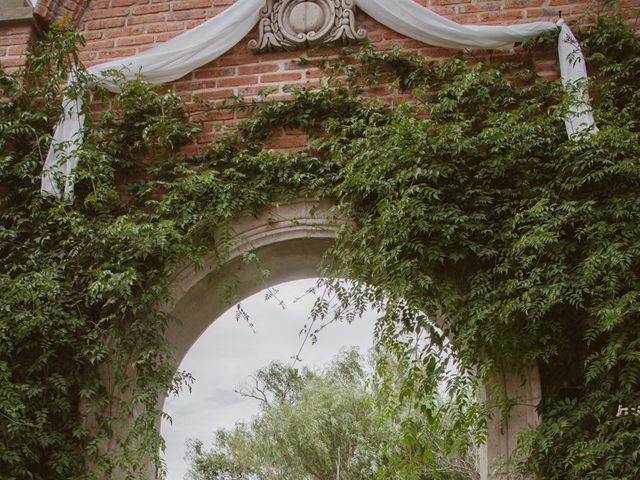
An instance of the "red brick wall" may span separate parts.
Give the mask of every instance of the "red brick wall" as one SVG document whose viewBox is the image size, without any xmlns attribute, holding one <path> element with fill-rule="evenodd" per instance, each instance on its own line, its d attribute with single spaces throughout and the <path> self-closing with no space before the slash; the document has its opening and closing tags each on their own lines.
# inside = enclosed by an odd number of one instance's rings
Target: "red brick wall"
<svg viewBox="0 0 640 480">
<path fill-rule="evenodd" d="M 91 2 L 91 0 L 38 0 L 35 9 L 35 14 L 46 22 L 52 22 L 59 21 L 65 17 L 77 20 L 81 17 L 86 8 Z"/>
<path fill-rule="evenodd" d="M 0 25 L 0 65 L 3 69 L 10 70 L 24 65 L 24 54 L 31 43 L 37 39 L 38 30 L 35 26 L 35 23 L 26 22 L 12 23 L 5 25 Z"/>
<path fill-rule="evenodd" d="M 211 18 L 232 4 L 235 0 L 45 0 L 36 7 L 36 14 L 46 21 L 57 21 L 65 15 L 73 17 L 87 42 L 81 58 L 88 66 L 139 53 Z M 322 74 L 315 68 L 297 66 L 296 61 L 302 55 L 314 55 L 314 53 L 301 51 L 256 55 L 247 50 L 248 41 L 257 35 L 256 29 L 230 51 L 217 60 L 168 85 L 187 100 L 192 93 L 216 103 L 231 95 L 256 96 L 260 90 L 269 89 L 283 97 L 285 85 L 312 86 L 320 83 Z M 460 23 L 509 24 L 544 20 L 556 21 L 560 10 L 569 23 L 585 21 L 584 13 L 596 14 L 604 9 L 603 2 L 592 0 L 415 0 L 443 15 Z M 369 40 L 379 49 L 391 48 L 395 45 L 421 53 L 436 60 L 450 57 L 455 51 L 431 47 L 406 38 L 384 27 L 360 11 L 357 17 L 358 24 L 367 30 Z M 208 110 L 199 105 L 189 104 L 194 119 L 204 122 L 204 131 L 189 150 L 193 151 L 210 142 L 216 126 L 232 124 L 238 120 L 237 114 L 223 110 Z M 0 60 L 4 66 L 14 65 L 16 52 L 20 51 L 29 35 L 22 31 L 4 31 L 0 28 Z M 537 67 L 542 74 L 552 77 L 556 75 L 556 61 L 554 51 L 540 58 Z M 619 4 L 630 18 L 634 20 L 640 10 L 640 0 L 622 0 Z M 305 140 L 296 135 L 282 136 L 275 146 L 287 148 L 299 146 Z M 389 101 L 393 101 L 393 92 L 389 92 Z"/>
</svg>

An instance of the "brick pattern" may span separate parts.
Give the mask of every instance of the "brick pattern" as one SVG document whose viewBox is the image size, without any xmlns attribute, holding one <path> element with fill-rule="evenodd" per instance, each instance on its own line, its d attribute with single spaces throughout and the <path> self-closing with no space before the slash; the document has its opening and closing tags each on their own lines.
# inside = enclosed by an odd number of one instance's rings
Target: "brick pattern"
<svg viewBox="0 0 640 480">
<path fill-rule="evenodd" d="M 213 17 L 232 4 L 235 0 L 90 0 L 43 0 L 36 9 L 36 13 L 50 21 L 56 21 L 66 15 L 76 19 L 78 29 L 88 41 L 80 56 L 87 66 L 139 53 L 158 43 L 163 42 Z M 322 74 L 313 64 L 300 66 L 297 61 L 301 56 L 312 58 L 336 53 L 329 50 L 284 52 L 256 55 L 248 51 L 248 41 L 258 35 L 255 29 L 244 40 L 220 58 L 167 86 L 188 100 L 194 95 L 208 100 L 215 108 L 190 101 L 188 107 L 194 120 L 203 122 L 204 130 L 186 150 L 193 154 L 211 141 L 220 125 L 230 126 L 242 119 L 241 114 L 219 108 L 223 99 L 233 95 L 240 95 L 252 99 L 265 90 L 272 92 L 276 98 L 286 98 L 286 86 L 313 87 L 322 83 Z M 468 24 L 507 24 L 537 21 L 556 21 L 560 10 L 569 23 L 590 20 L 586 13 L 597 14 L 604 8 L 599 0 L 415 0 L 419 3 L 457 22 Z M 357 18 L 358 26 L 366 28 L 369 40 L 379 49 L 386 49 L 396 46 L 422 54 L 439 62 L 458 52 L 432 47 L 407 38 L 382 26 L 360 11 Z M 24 32 L 12 37 L 0 30 L 0 56 L 21 51 L 27 38 Z M 275 141 L 274 148 L 300 148 L 305 140 L 295 132 L 282 132 Z M 538 58 L 537 67 L 542 75 L 551 78 L 557 77 L 555 52 Z M 640 14 L 640 0 L 620 0 L 619 5 L 632 21 Z M 382 90 L 374 93 L 385 96 L 384 101 L 391 103 L 400 99 L 397 92 Z M 470 63 L 487 59 L 487 54 L 475 52 L 467 57 Z M 509 53 L 492 53 L 493 58 Z M 96 113 L 106 107 L 96 105 Z"/>
<path fill-rule="evenodd" d="M 69 18 L 75 21 L 78 21 L 89 4 L 91 0 L 39 0 L 35 8 L 35 14 L 45 23 L 50 23 L 62 20 L 64 17 Z"/>
<path fill-rule="evenodd" d="M 0 25 L 0 67 L 7 71 L 11 71 L 17 68 L 24 66 L 24 54 L 29 46 L 36 38 L 36 31 L 32 25 L 28 23 L 21 23 L 19 24 L 6 25 L 4 26 Z"/>
</svg>

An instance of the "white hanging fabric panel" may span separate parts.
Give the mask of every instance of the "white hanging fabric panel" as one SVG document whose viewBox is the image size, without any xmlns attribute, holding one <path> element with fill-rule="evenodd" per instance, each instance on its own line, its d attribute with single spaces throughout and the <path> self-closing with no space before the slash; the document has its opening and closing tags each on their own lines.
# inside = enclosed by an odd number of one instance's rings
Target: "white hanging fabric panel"
<svg viewBox="0 0 640 480">
<path fill-rule="evenodd" d="M 549 22 L 538 22 L 508 26 L 462 25 L 441 16 L 412 0 L 355 0 L 356 5 L 375 20 L 391 29 L 408 37 L 434 46 L 459 49 L 470 48 L 510 48 L 513 44 L 561 27 L 558 50 L 562 81 L 570 88 L 575 88 L 575 105 L 565 120 L 567 133 L 570 137 L 586 129 L 595 129 L 586 88 L 587 75 L 584 58 L 577 42 L 568 26 L 561 20 L 556 24 Z M 119 87 L 104 74 L 111 70 L 118 70 L 126 80 L 131 80 L 139 76 L 152 84 L 160 84 L 176 80 L 219 57 L 240 42 L 258 22 L 260 9 L 265 6 L 265 0 L 239 0 L 219 15 L 180 35 L 140 54 L 91 67 L 87 71 L 96 77 L 96 81 L 115 93 Z M 75 152 L 82 139 L 82 126 L 84 122 L 81 101 L 64 98 L 64 116 L 56 128 L 44 167 L 41 188 L 42 193 L 67 201 L 73 200 L 73 172 L 78 160 Z M 64 181 L 61 187 L 56 180 L 62 177 Z"/>
<path fill-rule="evenodd" d="M 589 128 L 592 133 L 598 132 L 591 107 L 588 92 L 586 62 L 579 44 L 573 33 L 564 20 L 560 19 L 557 25 L 561 26 L 558 42 L 558 55 L 562 84 L 572 92 L 572 104 L 569 112 L 565 119 L 565 126 L 567 133 L 570 138 Z"/>
<path fill-rule="evenodd" d="M 105 72 L 112 70 L 118 71 L 126 80 L 133 80 L 140 75 L 145 81 L 155 84 L 160 84 L 176 80 L 196 69 L 216 59 L 239 43 L 258 22 L 260 9 L 264 6 L 266 0 L 239 0 L 220 14 L 194 28 L 183 33 L 138 55 L 116 60 L 90 67 L 88 73 L 96 76 L 96 81 L 113 92 L 118 92 L 118 86 L 109 78 L 104 76 Z M 41 187 L 43 193 L 68 202 L 73 200 L 73 178 L 71 174 L 77 164 L 78 159 L 74 152 L 82 141 L 82 127 L 84 123 L 81 100 L 73 101 L 65 97 L 63 104 L 63 117 L 56 128 L 44 166 Z M 61 188 L 58 183 L 58 179 L 64 176 L 64 184 Z"/>
</svg>

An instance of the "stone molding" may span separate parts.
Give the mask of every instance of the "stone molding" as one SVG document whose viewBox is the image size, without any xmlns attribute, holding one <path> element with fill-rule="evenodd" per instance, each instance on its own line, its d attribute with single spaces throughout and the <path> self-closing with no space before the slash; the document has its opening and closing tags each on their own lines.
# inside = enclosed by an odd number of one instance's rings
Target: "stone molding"
<svg viewBox="0 0 640 480">
<path fill-rule="evenodd" d="M 353 0 L 267 0 L 266 6 L 260 10 L 259 31 L 259 38 L 249 42 L 249 48 L 254 52 L 258 53 L 305 48 L 321 44 L 339 44 L 344 45 L 361 42 L 366 39 L 366 30 L 357 28 L 355 20 L 355 4 Z"/>
<path fill-rule="evenodd" d="M 34 9 L 27 0 L 0 0 L 0 26 L 4 25 L 34 22 Z"/>
<path fill-rule="evenodd" d="M 337 217 L 330 202 L 299 198 L 288 203 L 275 205 L 262 211 L 255 217 L 236 218 L 232 225 L 233 239 L 227 239 L 228 249 L 225 253 L 224 262 L 228 263 L 239 258 L 244 254 L 273 244 L 304 239 L 325 239 L 333 241 L 337 236 L 340 227 L 349 223 L 345 218 Z M 197 266 L 190 262 L 181 266 L 172 277 L 171 281 L 174 286 L 171 295 L 175 303 L 179 302 L 185 294 L 219 265 L 219 252 L 205 257 L 202 264 Z M 225 232 L 220 231 L 214 234 L 215 243 L 224 243 Z M 168 305 L 160 308 L 165 311 Z"/>
</svg>

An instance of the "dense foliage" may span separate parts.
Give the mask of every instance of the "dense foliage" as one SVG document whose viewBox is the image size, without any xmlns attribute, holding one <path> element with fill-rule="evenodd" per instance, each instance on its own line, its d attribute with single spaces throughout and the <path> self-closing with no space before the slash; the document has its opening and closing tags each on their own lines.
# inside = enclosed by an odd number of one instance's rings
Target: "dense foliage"
<svg viewBox="0 0 640 480">
<path fill-rule="evenodd" d="M 619 406 L 640 405 L 640 339 L 637 333 L 640 260 L 639 130 L 640 88 L 640 41 L 617 21 L 604 18 L 584 34 L 599 132 L 568 140 L 561 123 L 569 102 L 558 83 L 538 79 L 525 51 L 506 64 L 466 66 L 461 58 L 439 65 L 393 52 L 361 51 L 355 60 L 332 66 L 341 81 L 318 90 L 292 92 L 292 100 L 236 104 L 253 112 L 249 119 L 194 158 L 178 154 L 195 133 L 176 94 L 135 81 L 124 85 L 101 118 L 86 125 L 86 140 L 78 151 L 77 194 L 71 205 L 40 196 L 39 179 L 53 124 L 60 113 L 62 80 L 73 64 L 82 80 L 70 94 L 101 98 L 102 92 L 85 88 L 89 80 L 77 64 L 77 34 L 55 27 L 31 56 L 26 71 L 0 75 L 0 411 L 0 476 L 9 479 L 74 479 L 111 478 L 123 470 L 132 478 L 143 478 L 162 443 L 155 430 L 159 392 L 179 388 L 188 377 L 175 374 L 161 333 L 170 320 L 153 308 L 168 298 L 168 278 L 178 263 L 213 250 L 213 232 L 227 229 L 234 216 L 251 214 L 274 201 L 299 196 L 330 198 L 354 223 L 344 229 L 334 249 L 330 273 L 356 281 L 348 290 L 335 284 L 348 318 L 369 300 L 386 309 L 377 329 L 381 343 L 407 365 L 408 375 L 397 396 L 388 388 L 389 416 L 411 404 L 436 428 L 446 407 L 454 424 L 442 446 L 447 451 L 463 450 L 469 428 L 482 426 L 482 413 L 460 384 L 465 378 L 483 378 L 507 363 L 515 368 L 536 361 L 542 369 L 544 423 L 525 437 L 516 469 L 547 479 L 639 479 L 640 416 L 615 417 Z M 274 128 L 300 128 L 312 138 L 307 150 L 285 156 L 264 148 Z M 380 85 L 404 89 L 409 101 L 392 107 L 375 101 L 365 88 Z M 409 459 L 389 455 L 387 478 L 408 478 L 407 462 L 429 463 L 429 449 Z M 457 375 L 433 352 L 454 347 L 460 362 Z M 448 380 L 450 400 L 444 407 L 435 402 L 438 377 Z M 402 424 L 405 441 L 419 449 L 416 423 Z M 450 347 L 421 311 L 430 313 L 455 341 Z M 418 348 L 406 339 L 422 333 L 428 348 Z M 227 245 L 216 245 L 221 263 Z"/>
<path fill-rule="evenodd" d="M 193 441 L 190 446 L 191 468 L 190 477 L 194 480 L 261 480 L 292 479 L 323 480 L 327 479 L 356 480 L 375 479 L 386 463 L 385 452 L 393 449 L 407 458 L 415 453 L 408 449 L 402 439 L 402 430 L 384 413 L 385 402 L 378 398 L 377 380 L 365 366 L 363 359 L 356 350 L 346 350 L 339 355 L 321 371 L 301 369 L 275 362 L 254 374 L 255 385 L 242 393 L 260 401 L 260 413 L 249 422 L 237 424 L 233 429 L 216 431 L 214 444 L 210 450 L 205 449 L 202 441 Z M 473 458 L 447 457 L 439 454 L 436 473 L 443 480 L 468 479 L 477 477 Z M 433 445 L 436 455 L 441 432 L 432 432 L 424 424 L 419 413 L 408 409 L 402 414 L 422 424 L 421 441 Z M 430 465 L 423 465 L 423 471 L 415 472 L 415 478 L 433 478 Z"/>
</svg>

